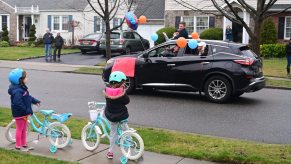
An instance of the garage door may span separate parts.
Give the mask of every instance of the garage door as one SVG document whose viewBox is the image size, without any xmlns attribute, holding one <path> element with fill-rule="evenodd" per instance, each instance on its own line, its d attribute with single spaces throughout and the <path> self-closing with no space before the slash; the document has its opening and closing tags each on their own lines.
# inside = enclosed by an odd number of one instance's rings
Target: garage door
<svg viewBox="0 0 291 164">
<path fill-rule="evenodd" d="M 144 38 L 149 40 L 150 42 L 150 43 L 151 48 L 154 44 L 154 43 L 150 38 L 151 35 L 161 28 L 165 27 L 162 25 L 139 25 L 138 29 L 137 30 L 138 33 Z"/>
</svg>

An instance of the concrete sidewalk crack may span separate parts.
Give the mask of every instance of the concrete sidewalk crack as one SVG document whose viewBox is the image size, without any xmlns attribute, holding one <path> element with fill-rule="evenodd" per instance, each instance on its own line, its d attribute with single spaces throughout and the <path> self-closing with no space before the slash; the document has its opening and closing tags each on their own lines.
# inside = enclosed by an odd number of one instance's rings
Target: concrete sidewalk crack
<svg viewBox="0 0 291 164">
<path fill-rule="evenodd" d="M 80 161 L 95 155 L 104 151 L 110 148 L 105 148 L 107 149 L 104 149 L 95 153 L 89 155 L 80 159 L 79 159 L 76 161 L 74 162 L 80 162 Z"/>
<path fill-rule="evenodd" d="M 186 159 L 184 157 L 180 159 L 176 164 L 180 163 L 183 159 Z"/>
</svg>

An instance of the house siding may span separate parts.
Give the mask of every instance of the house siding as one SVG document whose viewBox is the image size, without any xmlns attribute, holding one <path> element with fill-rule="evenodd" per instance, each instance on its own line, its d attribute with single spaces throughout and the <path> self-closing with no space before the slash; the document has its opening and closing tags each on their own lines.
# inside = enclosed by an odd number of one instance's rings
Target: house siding
<svg viewBox="0 0 291 164">
<path fill-rule="evenodd" d="M 9 31 L 9 36 L 11 44 L 14 44 L 15 40 L 16 42 L 17 36 L 17 17 L 15 13 L 14 14 L 14 9 L 9 6 L 1 1 L 0 2 L 0 6 L 1 10 L 6 12 L 7 14 L 8 12 L 9 18 L 8 16 L 9 22 L 8 21 L 9 25 L 8 29 Z M 1 30 L 2 32 L 2 29 Z"/>
</svg>

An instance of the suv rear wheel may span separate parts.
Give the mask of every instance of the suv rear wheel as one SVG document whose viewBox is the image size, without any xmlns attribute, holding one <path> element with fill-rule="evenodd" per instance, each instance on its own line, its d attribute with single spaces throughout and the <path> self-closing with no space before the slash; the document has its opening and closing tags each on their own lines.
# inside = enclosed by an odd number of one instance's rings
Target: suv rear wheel
<svg viewBox="0 0 291 164">
<path fill-rule="evenodd" d="M 206 96 L 211 102 L 220 103 L 226 102 L 230 97 L 232 92 L 231 84 L 230 83 L 225 77 L 221 76 L 211 76 L 206 82 L 204 86 L 204 91 Z"/>
</svg>

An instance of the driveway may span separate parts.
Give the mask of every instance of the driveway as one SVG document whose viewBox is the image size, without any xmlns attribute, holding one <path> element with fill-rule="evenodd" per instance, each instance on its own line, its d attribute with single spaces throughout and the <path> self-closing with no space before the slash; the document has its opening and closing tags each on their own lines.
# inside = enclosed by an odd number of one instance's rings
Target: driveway
<svg viewBox="0 0 291 164">
<path fill-rule="evenodd" d="M 73 54 L 62 55 L 61 58 L 61 62 L 59 62 L 63 64 L 78 65 L 86 65 L 93 66 L 99 63 L 106 61 L 105 56 L 104 58 L 102 54 L 89 53 L 85 54 L 77 53 L 75 53 Z M 42 58 L 27 59 L 24 61 L 39 62 L 45 62 L 45 61 L 44 57 L 40 57 Z"/>
</svg>

